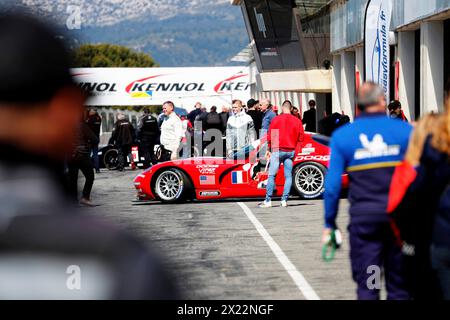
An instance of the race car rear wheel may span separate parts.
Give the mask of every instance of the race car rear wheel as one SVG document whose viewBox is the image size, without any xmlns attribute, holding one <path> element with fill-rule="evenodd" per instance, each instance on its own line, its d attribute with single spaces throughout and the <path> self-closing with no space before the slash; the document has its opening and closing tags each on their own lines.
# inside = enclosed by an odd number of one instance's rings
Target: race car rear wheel
<svg viewBox="0 0 450 320">
<path fill-rule="evenodd" d="M 315 199 L 320 198 L 323 194 L 325 190 L 324 189 L 325 177 L 327 170 L 323 165 L 316 163 L 312 162 L 308 162 L 300 165 L 295 169 L 294 176 L 293 185 L 296 192 L 301 198 L 308 199 Z"/>
<path fill-rule="evenodd" d="M 187 191 L 187 184 L 185 180 L 185 176 L 180 170 L 174 169 L 169 169 L 162 172 L 157 176 L 154 186 L 155 193 L 159 200 L 166 203 L 174 203 L 178 202 L 183 201 L 186 195 Z"/>
</svg>

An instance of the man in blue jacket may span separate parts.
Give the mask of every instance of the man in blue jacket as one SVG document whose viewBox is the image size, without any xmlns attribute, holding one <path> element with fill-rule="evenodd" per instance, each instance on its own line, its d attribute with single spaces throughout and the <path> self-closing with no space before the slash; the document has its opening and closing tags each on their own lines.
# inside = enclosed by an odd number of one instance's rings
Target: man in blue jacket
<svg viewBox="0 0 450 320">
<path fill-rule="evenodd" d="M 407 148 L 412 127 L 406 123 L 388 118 L 386 110 L 386 101 L 383 91 L 377 84 L 368 82 L 363 85 L 358 94 L 358 103 L 361 115 L 353 124 L 342 127 L 335 132 L 331 141 L 331 155 L 330 166 L 325 185 L 325 228 L 323 234 L 324 243 L 333 230 L 337 228 L 336 221 L 341 190 L 341 175 L 347 172 L 350 180 L 349 196 L 350 206 L 350 223 L 349 227 L 350 243 L 350 255 L 353 278 L 358 287 L 357 291 L 358 299 L 363 300 L 379 300 L 381 270 L 384 269 L 388 299 L 409 299 L 402 272 L 402 258 L 401 247 L 397 242 L 391 226 L 387 210 L 389 188 L 395 168 L 403 159 Z"/>
<path fill-rule="evenodd" d="M 276 117 L 276 113 L 273 111 L 271 101 L 268 99 L 263 99 L 261 102 L 260 107 L 261 112 L 262 110 L 263 116 L 262 125 L 261 130 L 260 137 L 262 137 L 268 133 L 272 120 Z"/>
</svg>

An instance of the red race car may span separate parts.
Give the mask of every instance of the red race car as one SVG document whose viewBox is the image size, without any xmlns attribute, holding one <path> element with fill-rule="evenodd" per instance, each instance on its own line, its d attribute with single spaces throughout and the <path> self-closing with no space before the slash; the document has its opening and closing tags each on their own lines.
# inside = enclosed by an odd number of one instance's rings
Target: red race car
<svg viewBox="0 0 450 320">
<path fill-rule="evenodd" d="M 237 198 L 264 198 L 268 179 L 267 164 L 265 160 L 258 158 L 259 152 L 265 144 L 260 140 L 250 146 L 245 147 L 234 159 L 228 159 L 213 157 L 192 158 L 165 162 L 155 165 L 137 176 L 134 181 L 139 200 L 159 200 L 165 203 L 172 203 L 195 199 L 200 200 L 211 200 Z M 293 184 L 292 193 L 304 199 L 316 199 L 321 197 L 324 192 L 324 182 L 330 158 L 330 150 L 326 143 L 320 143 L 320 136 L 307 133 L 303 142 L 301 151 L 294 160 Z M 276 181 L 275 197 L 282 195 L 284 183 L 284 170 L 280 168 Z M 347 185 L 347 176 L 343 176 L 343 183 L 345 189 Z"/>
</svg>

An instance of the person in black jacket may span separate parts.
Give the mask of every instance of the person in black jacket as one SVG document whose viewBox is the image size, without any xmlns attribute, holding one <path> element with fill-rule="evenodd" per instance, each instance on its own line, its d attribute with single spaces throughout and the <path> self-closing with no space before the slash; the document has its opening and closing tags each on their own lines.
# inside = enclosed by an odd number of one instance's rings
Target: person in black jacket
<svg viewBox="0 0 450 320">
<path fill-rule="evenodd" d="M 102 119 L 95 108 L 91 108 L 89 111 L 88 116 L 86 122 L 91 130 L 96 136 L 98 141 L 100 141 L 100 133 L 101 129 Z M 93 144 L 91 145 L 92 151 L 92 158 L 96 173 L 100 173 L 99 159 L 98 152 L 98 142 L 97 144 Z"/>
<path fill-rule="evenodd" d="M 215 129 L 221 131 L 223 126 L 222 120 L 219 113 L 217 113 L 217 108 L 216 106 L 212 106 L 209 113 L 206 116 L 206 124 L 205 131 L 207 131 L 211 129 Z"/>
<path fill-rule="evenodd" d="M 248 109 L 247 114 L 251 116 L 253 120 L 257 134 L 258 138 L 259 138 L 262 125 L 263 115 L 263 114 L 259 109 L 259 102 L 254 99 L 250 99 L 247 103 L 247 105 Z"/>
<path fill-rule="evenodd" d="M 194 126 L 194 122 L 196 121 L 197 116 L 201 114 L 202 112 L 202 104 L 199 102 L 198 101 L 195 105 L 195 109 L 190 112 L 187 117 L 190 122 L 191 122 L 192 126 Z"/>
<path fill-rule="evenodd" d="M 317 116 L 316 103 L 314 100 L 310 100 L 308 104 L 310 109 L 309 110 L 304 112 L 303 118 L 303 122 L 306 126 L 305 131 L 314 133 L 317 132 L 317 125 L 316 120 L 317 122 Z"/>
<path fill-rule="evenodd" d="M 79 202 L 81 205 L 90 206 L 94 206 L 91 200 L 91 192 L 94 181 L 94 168 L 91 161 L 90 156 L 92 145 L 98 145 L 99 141 L 95 133 L 90 128 L 84 121 L 80 123 L 76 137 L 72 154 L 69 156 L 68 161 L 69 187 L 72 195 L 75 201 L 78 201 L 78 172 L 81 171 L 85 177 L 85 182 L 81 198 Z"/>
<path fill-rule="evenodd" d="M 117 117 L 118 121 L 114 125 L 110 141 L 110 144 L 113 144 L 119 151 L 119 161 L 118 170 L 122 172 L 127 162 L 126 158 L 130 158 L 132 167 L 134 170 L 135 166 L 132 157 L 130 156 L 132 144 L 135 142 L 135 130 L 133 126 L 123 113 L 119 113 Z"/>
<path fill-rule="evenodd" d="M 144 115 L 140 117 L 138 121 L 137 134 L 136 133 L 137 138 L 140 142 L 140 150 L 143 154 L 145 159 L 145 167 L 148 167 L 157 162 L 155 158 L 154 151 L 154 147 L 156 143 L 159 138 L 160 132 L 157 119 L 150 114 L 150 110 L 147 108 L 143 108 Z"/>
<path fill-rule="evenodd" d="M 80 123 L 87 95 L 73 80 L 70 70 L 72 64 L 67 48 L 59 36 L 61 32 L 29 15 L 1 12 L 0 17 L 0 110 L 0 260 L 2 264 L 0 271 L 0 295 L 2 299 L 46 300 L 53 299 L 59 300 L 82 299 L 96 300 L 115 299 L 178 299 L 178 294 L 162 258 L 151 249 L 149 241 L 142 241 L 104 217 L 105 212 L 99 212 L 98 208 L 81 208 L 72 204 L 63 165 L 69 154 L 73 151 L 74 139 L 83 135 L 75 134 L 75 129 L 87 126 Z M 71 280 L 78 275 L 78 286 Z M 9 284 L 9 288 L 3 283 L 5 278 Z"/>
<path fill-rule="evenodd" d="M 221 111 L 220 115 L 222 122 L 223 126 L 221 132 L 222 130 L 222 135 L 225 136 L 227 127 L 228 120 L 230 116 L 230 108 L 227 106 L 223 106 L 222 109 L 222 113 Z"/>
</svg>

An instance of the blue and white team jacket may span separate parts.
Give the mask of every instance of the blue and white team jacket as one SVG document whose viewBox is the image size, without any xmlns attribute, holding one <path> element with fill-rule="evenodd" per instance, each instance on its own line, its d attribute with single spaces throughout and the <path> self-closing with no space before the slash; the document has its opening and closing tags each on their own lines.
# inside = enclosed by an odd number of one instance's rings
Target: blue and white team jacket
<svg viewBox="0 0 450 320">
<path fill-rule="evenodd" d="M 412 130 L 411 126 L 405 122 L 388 118 L 385 113 L 366 114 L 360 116 L 354 123 L 338 129 L 334 134 L 331 141 L 331 155 L 329 171 L 326 177 L 324 198 L 325 202 L 325 227 L 330 228 L 336 228 L 336 220 L 342 184 L 342 175 L 348 172 L 350 184 L 349 190 L 350 214 L 352 222 L 388 222 L 388 216 L 386 212 L 388 201 L 388 195 L 392 176 L 396 166 L 400 164 L 406 152 Z"/>
</svg>

